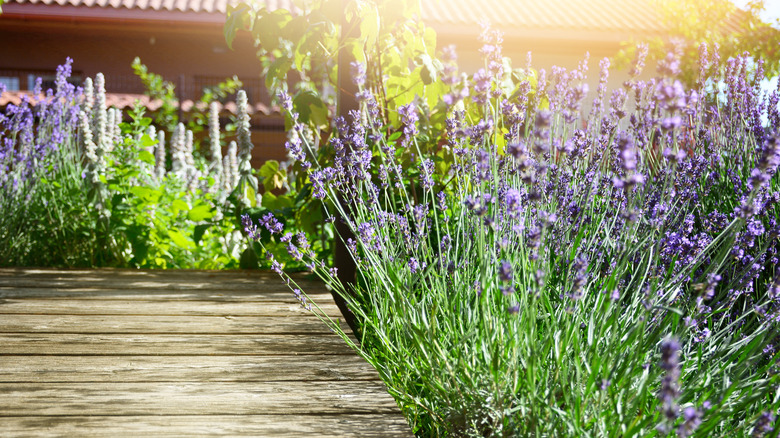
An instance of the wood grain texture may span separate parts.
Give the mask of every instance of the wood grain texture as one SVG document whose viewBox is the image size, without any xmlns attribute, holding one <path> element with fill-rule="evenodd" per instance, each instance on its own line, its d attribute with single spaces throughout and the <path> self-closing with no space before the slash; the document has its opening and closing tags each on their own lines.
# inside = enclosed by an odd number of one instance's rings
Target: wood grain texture
<svg viewBox="0 0 780 438">
<path fill-rule="evenodd" d="M 0 356 L 0 383 L 71 383 L 96 382 L 100 383 L 119 382 L 255 382 L 274 381 L 313 381 L 322 380 L 339 381 L 378 380 L 380 376 L 357 355 L 340 355 L 337 361 L 330 355 L 278 355 L 259 358 L 251 356 L 98 356 Z"/>
<path fill-rule="evenodd" d="M 373 438 L 412 437 L 408 426 L 402 417 L 390 415 L 362 415 L 356 414 L 324 415 L 304 415 L 292 413 L 287 415 L 268 415 L 258 414 L 238 416 L 232 415 L 187 416 L 123 416 L 105 417 L 85 416 L 1 417 L 2 434 L 8 436 L 30 436 L 32 431 L 40 431 L 39 435 L 70 437 L 194 437 L 217 436 L 291 437 L 341 438 L 350 437 Z"/>
<path fill-rule="evenodd" d="M 11 333 L 114 334 L 241 334 L 245 335 L 274 334 L 303 334 L 307 335 L 330 334 L 330 329 L 316 317 L 288 316 L 206 316 L 176 315 L 65 315 L 7 314 L 1 316 L 0 331 Z M 344 322 L 342 330 L 349 329 Z"/>
<path fill-rule="evenodd" d="M 179 290 L 171 289 L 129 289 L 57 286 L 43 287 L 32 287 L 0 286 L 0 300 L 4 299 L 25 298 L 78 300 L 85 299 L 116 300 L 145 300 L 161 302 L 182 301 L 242 302 L 289 302 L 294 299 L 291 290 L 284 285 L 276 290 L 265 291 L 261 288 L 254 290 L 249 289 L 237 291 L 210 289 L 206 290 L 196 289 Z M 307 294 L 317 303 L 326 303 L 333 298 L 330 293 L 320 289 L 313 289 Z"/>
<path fill-rule="evenodd" d="M 398 408 L 391 397 L 375 397 L 385 389 L 381 382 L 373 381 L 322 381 L 292 382 L 264 382 L 260 384 L 225 382 L 207 382 L 79 383 L 0 383 L 0 393 L 3 399 L 3 415 L 21 416 L 27 413 L 37 416 L 68 415 L 82 415 L 86 412 L 94 416 L 119 415 L 215 415 L 228 413 L 236 415 L 246 415 L 258 413 L 271 414 L 288 414 L 294 412 L 301 414 L 368 413 L 395 413 Z"/>
<path fill-rule="evenodd" d="M 29 271 L 14 269 L 0 269 L 0 286 L 19 288 L 95 288 L 132 290 L 136 289 L 149 290 L 216 290 L 232 292 L 241 291 L 267 292 L 290 291 L 276 274 L 259 271 L 238 271 L 234 273 L 230 271 L 220 272 L 182 271 L 106 270 L 84 271 L 51 271 L 37 270 Z M 304 290 L 325 290 L 322 284 L 302 274 L 295 274 L 291 277 Z"/>
<path fill-rule="evenodd" d="M 95 355 L 146 355 L 150 356 L 173 355 L 219 355 L 256 356 L 284 354 L 291 355 L 303 355 L 318 354 L 335 355 L 354 354 L 341 339 L 336 336 L 288 335 L 258 335 L 184 334 L 172 335 L 150 334 L 56 334 L 0 333 L 0 355 L 61 355 L 72 356 Z"/>
<path fill-rule="evenodd" d="M 4 408 L 0 412 L 0 436 L 298 436 L 343 437 L 412 436 L 406 422 L 375 371 L 312 314 L 301 307 L 288 288 L 274 273 L 254 272 L 5 269 L 0 269 L 0 396 Z M 328 290 L 300 273 L 294 277 L 327 314 L 341 318 Z"/>
<path fill-rule="evenodd" d="M 58 299 L 12 298 L 0 299 L 0 314 L 11 314 L 86 315 L 90 314 L 101 315 L 176 315 L 199 316 L 250 316 L 254 317 L 303 316 L 314 316 L 311 312 L 291 300 L 289 295 L 286 300 L 241 302 L 208 300 L 196 301 L 177 301 L 169 300 L 163 303 L 158 300 L 124 299 L 119 300 L 92 298 L 70 299 Z M 317 295 L 317 303 L 326 315 L 336 318 L 341 318 L 338 308 L 332 301 L 329 295 Z"/>
</svg>

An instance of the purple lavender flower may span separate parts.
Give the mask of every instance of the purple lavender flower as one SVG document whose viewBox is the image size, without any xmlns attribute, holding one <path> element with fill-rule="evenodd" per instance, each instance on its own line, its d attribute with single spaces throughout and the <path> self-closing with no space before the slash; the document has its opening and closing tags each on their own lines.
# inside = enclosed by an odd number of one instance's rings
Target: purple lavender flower
<svg viewBox="0 0 780 438">
<path fill-rule="evenodd" d="M 594 120 L 599 117 L 603 109 L 603 101 L 607 91 L 607 84 L 609 73 L 610 62 L 608 58 L 603 58 L 599 63 L 601 73 L 597 90 L 597 95 L 593 102 L 593 105 L 590 118 Z"/>
<path fill-rule="evenodd" d="M 513 278 L 513 269 L 511 263 L 503 259 L 500 263 L 498 273 L 500 281 L 507 283 L 512 282 Z"/>
<path fill-rule="evenodd" d="M 481 217 L 487 213 L 488 209 L 488 204 L 490 200 L 483 197 L 478 196 L 474 196 L 468 195 L 464 202 L 465 206 L 476 215 Z"/>
<path fill-rule="evenodd" d="M 685 108 L 686 104 L 686 94 L 682 84 L 678 79 L 673 82 L 666 81 L 658 83 L 656 90 L 656 98 L 662 108 L 664 108 L 672 112 Z"/>
<path fill-rule="evenodd" d="M 588 275 L 587 271 L 589 263 L 584 254 L 581 254 L 576 258 L 572 264 L 570 281 L 572 286 L 572 290 L 568 296 L 573 300 L 580 300 L 584 295 L 584 288 L 587 283 Z"/>
<path fill-rule="evenodd" d="M 244 229 L 250 239 L 255 240 L 259 239 L 260 235 L 259 229 L 253 222 L 248 214 L 242 214 L 241 218 Z"/>
<path fill-rule="evenodd" d="M 542 110 L 536 114 L 535 125 L 536 129 L 541 130 L 549 128 L 551 123 L 552 112 L 546 110 Z"/>
<path fill-rule="evenodd" d="M 662 380 L 659 398 L 662 404 L 660 409 L 668 422 L 674 422 L 678 415 L 678 407 L 677 402 L 680 392 L 679 384 L 680 370 L 679 358 L 681 346 L 675 337 L 670 337 L 661 342 L 661 358 L 660 367 L 666 372 Z"/>
<path fill-rule="evenodd" d="M 774 431 L 775 414 L 770 411 L 764 411 L 761 415 L 757 421 L 751 434 L 751 438 L 758 438 L 766 436 L 770 433 Z"/>
<path fill-rule="evenodd" d="M 260 225 L 264 226 L 270 233 L 274 234 L 278 234 L 282 232 L 284 227 L 274 216 L 273 213 L 268 213 L 262 217 L 259 221 Z"/>
<path fill-rule="evenodd" d="M 625 171 L 632 171 L 636 170 L 637 164 L 637 154 L 632 140 L 627 133 L 621 132 L 618 136 L 617 141 L 617 145 L 622 166 Z"/>
<path fill-rule="evenodd" d="M 682 46 L 685 42 L 678 40 L 672 40 L 672 50 L 668 52 L 665 58 L 659 63 L 658 70 L 660 74 L 672 77 L 677 76 L 680 72 L 680 61 Z"/>
<path fill-rule="evenodd" d="M 350 63 L 350 71 L 352 78 L 353 82 L 360 88 L 364 87 L 366 80 L 366 69 L 365 64 L 354 61 Z"/>
<path fill-rule="evenodd" d="M 504 207 L 511 219 L 517 219 L 521 216 L 522 212 L 522 195 L 517 189 L 511 188 L 506 191 L 504 195 Z"/>
<path fill-rule="evenodd" d="M 501 47 L 503 40 L 503 35 L 499 30 L 492 29 L 488 26 L 484 26 L 482 33 L 480 36 L 480 41 L 484 44 L 480 50 L 480 51 L 487 66 L 487 69 L 491 76 L 496 79 L 500 79 L 503 75 L 503 59 Z"/>
<path fill-rule="evenodd" d="M 293 103 L 291 97 L 285 91 L 281 90 L 278 94 L 279 102 L 282 109 L 291 114 L 293 113 Z"/>
<path fill-rule="evenodd" d="M 425 268 L 425 264 L 421 264 L 415 257 L 411 257 L 409 260 L 408 265 L 409 268 L 411 273 L 416 273 Z"/>
<path fill-rule="evenodd" d="M 639 76 L 642 72 L 644 68 L 645 62 L 646 57 L 648 53 L 648 45 L 643 43 L 638 45 L 637 46 L 635 59 L 629 74 L 632 78 Z"/>
<path fill-rule="evenodd" d="M 702 412 L 698 409 L 688 405 L 683 411 L 683 423 L 678 428 L 678 436 L 682 438 L 686 438 L 693 434 L 694 431 L 698 428 L 702 421 Z"/>
<path fill-rule="evenodd" d="M 492 78 L 488 72 L 483 69 L 479 69 L 473 76 L 472 81 L 473 81 L 475 94 L 474 97 L 474 101 L 479 104 L 484 104 L 487 100 L 489 91 L 491 90 Z"/>
</svg>

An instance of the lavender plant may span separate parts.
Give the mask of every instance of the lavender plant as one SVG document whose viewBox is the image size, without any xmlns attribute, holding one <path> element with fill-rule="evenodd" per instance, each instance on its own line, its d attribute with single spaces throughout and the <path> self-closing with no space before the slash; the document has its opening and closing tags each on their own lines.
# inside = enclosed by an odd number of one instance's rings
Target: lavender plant
<svg viewBox="0 0 780 438">
<path fill-rule="evenodd" d="M 172 168 L 168 169 L 164 129 L 157 130 L 139 105 L 126 114 L 107 106 L 105 79 L 102 75 L 87 79 L 81 89 L 68 83 L 71 60 L 57 70 L 56 90 L 35 90 L 32 97 L 24 97 L 20 106 L 9 105 L 0 117 L 0 189 L 0 205 L 4 212 L 0 225 L 0 265 L 177 267 L 182 268 L 217 268 L 237 266 L 239 256 L 246 244 L 226 236 L 239 226 L 231 196 L 238 182 L 221 185 L 221 158 L 216 156 L 219 166 L 211 165 L 196 155 L 193 132 L 180 125 L 171 142 Z M 212 121 L 212 148 L 220 148 L 219 119 Z M 247 151 L 241 158 L 246 161 L 244 175 L 251 177 L 250 156 Z"/>
<path fill-rule="evenodd" d="M 95 222 L 90 203 L 82 187 L 82 163 L 85 155 L 78 148 L 78 134 L 79 102 L 83 99 L 82 90 L 67 82 L 71 69 L 71 59 L 57 69 L 56 89 L 43 92 L 38 80 L 32 97 L 23 97 L 19 105 L 9 104 L 0 116 L 0 209 L 3 213 L 0 217 L 0 265 L 25 264 L 29 265 L 78 264 L 88 263 L 94 257 L 93 250 L 96 239 L 94 232 Z M 64 241 L 69 242 L 67 249 L 60 244 Z"/>
<path fill-rule="evenodd" d="M 264 245 L 285 245 L 291 257 L 304 263 L 346 300 L 359 325 L 356 342 L 283 272 L 284 266 L 268 252 L 273 268 L 289 283 L 297 298 L 375 367 L 419 436 L 763 436 L 771 431 L 778 407 L 777 344 L 780 216 L 777 169 L 780 160 L 778 91 L 764 97 L 757 84 L 763 73 L 749 70 L 745 56 L 728 61 L 725 71 L 705 55 L 697 89 L 685 89 L 677 79 L 674 54 L 659 67 L 664 76 L 641 82 L 642 49 L 629 82 L 607 95 L 608 61 L 601 62 L 601 82 L 590 115 L 582 115 L 586 68 L 508 71 L 500 53 L 500 34 L 488 31 L 483 35 L 485 66 L 465 84 L 453 80 L 443 102 L 447 111 L 446 128 L 438 133 L 429 125 L 423 99 L 398 108 L 397 125 L 384 125 L 373 93 L 360 93 L 361 109 L 336 122 L 329 144 L 336 156 L 329 162 L 315 155 L 309 136 L 298 136 L 291 154 L 304 159 L 313 196 L 323 201 L 329 218 L 341 217 L 354 236 L 345 242 L 360 271 L 356 287 L 340 284 L 333 268 L 316 258 L 305 235 L 292 233 L 272 214 L 243 219 L 246 233 Z M 285 111 L 297 121 L 289 97 L 280 96 Z"/>
</svg>

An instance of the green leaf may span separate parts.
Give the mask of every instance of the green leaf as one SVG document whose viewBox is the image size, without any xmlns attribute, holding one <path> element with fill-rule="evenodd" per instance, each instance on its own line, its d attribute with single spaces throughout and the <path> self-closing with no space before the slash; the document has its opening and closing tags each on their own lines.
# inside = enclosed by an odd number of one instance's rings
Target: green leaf
<svg viewBox="0 0 780 438">
<path fill-rule="evenodd" d="M 189 210 L 188 215 L 189 219 L 195 222 L 199 222 L 207 219 L 211 219 L 214 215 L 214 211 L 210 205 L 202 203 L 195 206 Z"/>
<path fill-rule="evenodd" d="M 155 202 L 159 196 L 155 196 L 157 191 L 149 187 L 139 186 L 134 186 L 129 189 L 131 194 L 147 202 L 154 200 Z"/>
<path fill-rule="evenodd" d="M 250 6 L 245 3 L 240 3 L 236 5 L 228 7 L 226 21 L 223 27 L 224 36 L 228 46 L 232 51 L 232 42 L 234 41 L 237 30 L 247 28 L 248 21 L 251 10 Z"/>
<path fill-rule="evenodd" d="M 292 60 L 286 57 L 281 57 L 272 62 L 268 69 L 265 82 L 268 89 L 273 89 L 276 81 L 283 81 L 285 78 L 292 65 Z"/>
<path fill-rule="evenodd" d="M 421 76 L 422 81 L 425 85 L 429 85 L 436 81 L 438 77 L 438 71 L 440 70 L 441 66 L 440 62 L 433 60 L 428 54 L 423 54 L 418 57 L 418 62 L 422 65 Z"/>
<path fill-rule="evenodd" d="M 303 90 L 297 94 L 293 100 L 293 104 L 296 112 L 298 112 L 300 119 L 305 122 L 310 122 L 318 127 L 323 127 L 327 126 L 329 122 L 328 113 L 328 109 L 318 94 L 310 90 Z"/>
<path fill-rule="evenodd" d="M 172 212 L 173 214 L 177 214 L 179 210 L 186 210 L 190 209 L 186 202 L 183 201 L 179 199 L 175 199 L 171 204 L 172 208 Z"/>
<path fill-rule="evenodd" d="M 140 150 L 138 153 L 138 158 L 143 162 L 149 165 L 154 165 L 155 163 L 155 158 L 153 154 L 146 150 Z"/>
<path fill-rule="evenodd" d="M 314 200 L 304 205 L 303 208 L 297 209 L 295 211 L 296 221 L 300 226 L 302 230 L 310 234 L 315 234 L 317 231 L 317 227 L 321 224 L 323 220 L 321 202 Z"/>
<path fill-rule="evenodd" d="M 308 18 L 305 16 L 298 16 L 288 21 L 284 27 L 283 31 L 282 36 L 289 41 L 296 42 L 302 39 L 307 30 L 309 26 Z"/>
<path fill-rule="evenodd" d="M 370 2 L 360 3 L 358 4 L 362 5 L 359 12 L 361 16 L 360 19 L 360 34 L 367 45 L 372 46 L 376 44 L 381 24 L 379 13 L 376 7 L 370 4 Z"/>
<path fill-rule="evenodd" d="M 257 192 L 254 185 L 244 181 L 241 185 L 240 189 L 243 194 L 249 202 L 250 207 L 255 207 L 257 203 Z"/>
<path fill-rule="evenodd" d="M 175 245 L 181 248 L 186 249 L 194 249 L 196 246 L 192 240 L 188 238 L 178 230 L 172 228 L 168 233 L 171 240 Z"/>
<path fill-rule="evenodd" d="M 193 239 L 196 244 L 199 244 L 203 236 L 207 230 L 211 225 L 212 224 L 201 224 L 195 226 L 193 234 Z"/>
<path fill-rule="evenodd" d="M 257 269 L 259 266 L 257 254 L 256 254 L 254 249 L 250 246 L 244 250 L 241 254 L 239 264 L 240 269 Z"/>
<path fill-rule="evenodd" d="M 277 9 L 269 13 L 265 13 L 259 16 L 255 21 L 252 30 L 253 34 L 259 41 L 261 47 L 267 51 L 271 51 L 278 48 L 280 37 L 284 36 L 284 29 L 287 24 L 292 18 L 290 12 L 284 9 Z"/>
<path fill-rule="evenodd" d="M 279 162 L 275 160 L 267 160 L 259 170 L 258 173 L 263 179 L 263 186 L 267 192 L 274 189 L 280 189 L 283 187 L 287 177 L 287 174 L 285 170 L 279 168 Z"/>
<path fill-rule="evenodd" d="M 147 148 L 155 145 L 158 143 L 157 139 L 154 139 L 147 134 L 145 134 L 141 137 L 140 142 L 140 146 L 143 148 Z M 145 121 L 151 122 L 151 119 L 147 118 L 142 119 Z"/>
<path fill-rule="evenodd" d="M 285 195 L 281 195 L 277 196 L 270 192 L 263 193 L 262 202 L 262 206 L 270 210 L 279 210 L 292 207 L 294 204 L 293 199 L 289 196 Z"/>
</svg>

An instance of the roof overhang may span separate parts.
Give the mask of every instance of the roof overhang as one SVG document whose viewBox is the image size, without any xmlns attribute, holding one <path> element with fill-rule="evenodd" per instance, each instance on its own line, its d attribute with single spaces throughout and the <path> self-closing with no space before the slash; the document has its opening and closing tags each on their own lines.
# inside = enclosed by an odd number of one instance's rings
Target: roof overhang
<svg viewBox="0 0 780 438">
<path fill-rule="evenodd" d="M 159 24 L 223 26 L 226 18 L 225 13 L 139 9 L 61 5 L 53 4 L 46 5 L 40 4 L 3 3 L 2 8 L 3 12 L 0 16 L 0 22 L 10 19 L 30 21 L 39 21 L 43 20 L 73 23 L 102 22 L 133 24 Z"/>
</svg>

